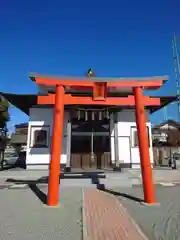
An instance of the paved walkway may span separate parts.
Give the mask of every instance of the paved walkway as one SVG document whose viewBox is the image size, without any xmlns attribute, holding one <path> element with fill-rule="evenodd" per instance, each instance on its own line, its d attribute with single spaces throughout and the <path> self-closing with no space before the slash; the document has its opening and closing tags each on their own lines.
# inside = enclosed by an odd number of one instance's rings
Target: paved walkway
<svg viewBox="0 0 180 240">
<path fill-rule="evenodd" d="M 133 221 L 127 213 L 124 207 L 120 205 L 116 198 L 108 194 L 94 189 L 91 189 L 84 192 L 84 220 L 86 224 L 86 239 L 91 240 L 123 240 L 127 239 L 142 240 L 147 239 L 142 233 L 138 227 Z"/>
</svg>

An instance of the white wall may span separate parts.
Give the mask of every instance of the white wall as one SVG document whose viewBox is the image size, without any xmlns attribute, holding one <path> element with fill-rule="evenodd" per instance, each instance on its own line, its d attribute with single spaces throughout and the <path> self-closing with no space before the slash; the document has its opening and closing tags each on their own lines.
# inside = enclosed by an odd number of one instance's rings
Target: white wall
<svg viewBox="0 0 180 240">
<path fill-rule="evenodd" d="M 132 127 L 136 127 L 136 125 L 135 110 L 129 109 L 126 110 L 122 110 L 122 111 L 118 113 L 118 159 L 120 163 L 128 163 L 132 165 L 132 168 L 140 168 L 140 161 L 139 148 L 137 147 L 132 147 L 132 142 L 133 140 L 132 135 L 132 131 L 133 131 Z M 150 154 L 150 160 L 152 164 L 153 162 L 153 156 L 152 141 L 151 128 L 150 115 L 148 111 L 146 111 L 146 117 L 147 125 L 149 128 L 149 132 L 150 146 L 149 150 Z M 113 119 L 112 115 L 110 120 L 111 138 L 111 158 L 112 162 L 115 162 L 114 135 Z"/>
<path fill-rule="evenodd" d="M 32 108 L 31 107 L 29 117 L 30 115 L 28 130 L 27 151 L 26 161 L 27 167 L 31 165 L 48 165 L 50 161 L 51 153 L 51 143 L 49 148 L 31 148 L 30 145 L 30 131 L 32 126 L 38 126 L 49 125 L 50 127 L 50 138 L 51 136 L 52 138 L 53 120 L 53 108 Z M 66 152 L 66 148 L 67 140 L 66 142 L 67 134 L 67 122 L 69 117 L 69 113 L 65 111 L 64 116 L 63 136 L 62 149 L 61 159 L 61 163 L 66 163 L 66 156 L 67 158 Z M 39 167 L 42 168 L 42 167 L 43 166 Z M 51 142 L 51 138 L 50 139 Z"/>
<path fill-rule="evenodd" d="M 110 116 L 110 143 L 111 147 L 110 145 L 111 153 L 111 161 L 114 165 L 115 161 L 115 144 L 114 140 L 115 142 L 114 133 L 114 118 L 112 113 Z"/>
<path fill-rule="evenodd" d="M 131 110 L 123 110 L 118 113 L 118 159 L 120 163 L 131 163 L 133 168 L 140 168 L 140 164 L 139 147 L 133 149 L 131 140 L 132 131 L 131 127 L 136 127 L 135 111 Z M 31 126 L 37 126 L 50 125 L 50 136 L 52 136 L 53 118 L 53 108 L 30 108 L 30 117 L 28 130 L 27 151 L 27 156 L 26 161 L 27 167 L 33 165 L 40 165 L 44 165 L 48 166 L 49 162 L 50 162 L 51 150 L 50 148 L 30 148 L 30 132 Z M 66 163 L 67 159 L 67 124 L 69 117 L 69 113 L 65 111 L 64 118 L 63 135 L 63 139 L 61 159 L 61 163 Z M 115 163 L 115 147 L 114 140 L 115 142 L 114 133 L 114 119 L 111 113 L 110 120 L 111 154 L 111 159 L 112 163 Z M 150 117 L 148 112 L 146 112 L 146 118 L 150 133 L 149 135 L 150 139 L 150 155 L 151 163 L 153 163 L 152 136 L 151 133 L 151 125 L 149 117 Z"/>
</svg>

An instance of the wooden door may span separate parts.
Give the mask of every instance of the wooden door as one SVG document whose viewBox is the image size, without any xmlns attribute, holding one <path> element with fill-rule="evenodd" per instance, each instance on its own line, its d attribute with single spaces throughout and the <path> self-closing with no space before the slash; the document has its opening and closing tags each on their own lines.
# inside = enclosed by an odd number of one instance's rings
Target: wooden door
<svg viewBox="0 0 180 240">
<path fill-rule="evenodd" d="M 99 169 L 110 168 L 111 166 L 110 146 L 110 137 L 108 136 L 95 136 L 94 139 L 94 153 L 97 159 L 97 168 Z"/>
<path fill-rule="evenodd" d="M 97 168 L 97 160 L 96 155 L 93 162 L 91 158 L 91 136 L 72 136 L 71 145 L 71 168 L 79 168 L 86 169 L 93 168 Z"/>
</svg>

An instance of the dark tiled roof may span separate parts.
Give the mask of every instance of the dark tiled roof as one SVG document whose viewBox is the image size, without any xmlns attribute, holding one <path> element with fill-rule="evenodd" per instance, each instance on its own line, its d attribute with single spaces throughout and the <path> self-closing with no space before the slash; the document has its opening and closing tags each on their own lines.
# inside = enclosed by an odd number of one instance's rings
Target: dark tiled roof
<svg viewBox="0 0 180 240">
<path fill-rule="evenodd" d="M 18 108 L 22 111 L 28 115 L 29 115 L 29 110 L 32 106 L 37 104 L 37 96 L 36 94 L 32 95 L 34 94 L 16 94 L 6 93 L 0 92 L 0 96 L 1 95 L 6 99 L 13 105 Z"/>
<path fill-rule="evenodd" d="M 153 107 L 151 110 L 151 113 L 155 112 L 160 109 L 164 107 L 173 102 L 177 101 L 177 96 L 152 96 L 152 98 L 160 98 L 161 100 L 161 105 L 157 107 Z"/>
<path fill-rule="evenodd" d="M 27 128 L 28 127 L 28 123 L 26 122 L 27 123 L 23 123 L 15 125 L 15 128 Z"/>
<path fill-rule="evenodd" d="M 28 115 L 29 115 L 29 109 L 32 107 L 37 105 L 37 95 L 35 94 L 14 94 L 4 93 L 0 92 L 0 94 L 4 96 L 10 103 L 18 108 L 24 112 Z M 155 107 L 147 107 L 149 108 L 151 113 L 152 113 L 169 104 L 177 100 L 177 97 L 175 96 L 152 96 L 152 98 L 156 98 L 156 97 L 161 99 L 161 106 Z M 118 95 L 117 93 L 115 94 L 112 93 L 111 96 L 122 97 L 122 94 Z"/>
<path fill-rule="evenodd" d="M 180 129 L 180 123 L 177 122 L 173 120 L 168 120 L 166 121 L 165 121 L 159 124 L 152 127 L 152 131 L 154 129 L 158 129 L 167 124 L 171 126 L 173 126 L 179 129 Z"/>
</svg>

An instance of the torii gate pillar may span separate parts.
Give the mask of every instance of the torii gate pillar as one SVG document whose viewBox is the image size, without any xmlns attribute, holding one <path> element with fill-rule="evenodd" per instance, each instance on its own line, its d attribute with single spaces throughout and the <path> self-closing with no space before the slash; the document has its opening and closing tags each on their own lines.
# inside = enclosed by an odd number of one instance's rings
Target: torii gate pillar
<svg viewBox="0 0 180 240">
<path fill-rule="evenodd" d="M 58 205 L 59 197 L 59 184 L 60 178 L 59 180 L 60 174 L 60 159 L 62 148 L 62 140 L 63 130 L 64 110 L 64 87 L 60 85 L 57 85 L 56 88 L 55 100 L 54 111 L 53 133 L 52 138 L 52 149 L 50 167 L 49 173 L 48 194 L 48 200 L 47 202 L 48 206 L 56 206 Z"/>
<path fill-rule="evenodd" d="M 135 105 L 136 111 L 136 121 L 138 133 L 140 159 L 142 176 L 144 192 L 144 199 L 145 203 L 152 204 L 156 203 L 155 198 L 154 187 L 152 175 L 152 170 L 150 161 L 149 148 L 147 131 L 146 124 L 146 120 L 144 107 L 143 96 L 143 90 L 141 87 L 138 87 L 134 88 Z"/>
</svg>

